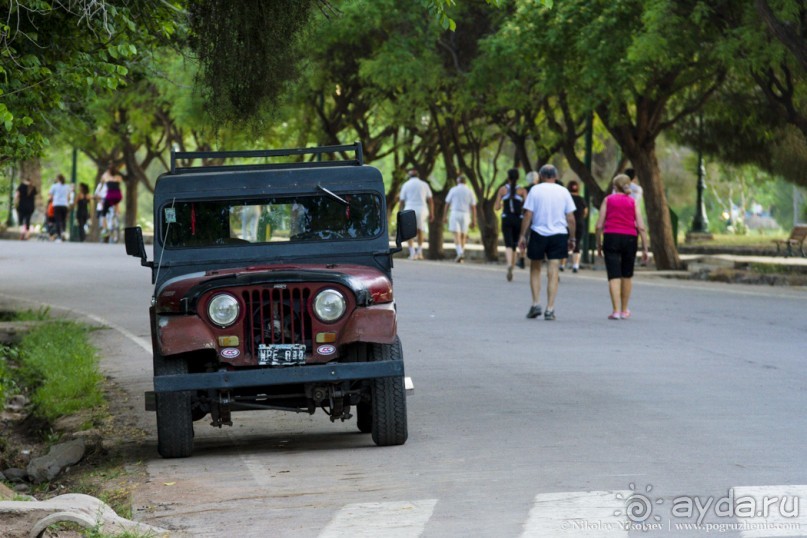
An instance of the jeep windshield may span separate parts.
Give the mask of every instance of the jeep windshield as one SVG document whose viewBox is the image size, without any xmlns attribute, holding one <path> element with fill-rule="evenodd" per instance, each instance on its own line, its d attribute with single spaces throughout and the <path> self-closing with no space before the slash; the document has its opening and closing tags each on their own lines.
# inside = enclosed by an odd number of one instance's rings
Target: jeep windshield
<svg viewBox="0 0 807 538">
<path fill-rule="evenodd" d="M 341 194 L 337 196 L 328 191 L 315 195 L 222 200 L 178 201 L 163 206 L 160 212 L 160 233 L 165 239 L 165 248 L 204 247 L 223 245 L 287 242 L 304 242 L 328 240 L 350 240 L 374 238 L 383 232 L 385 214 L 382 210 L 382 202 L 379 195 L 374 193 Z"/>
</svg>

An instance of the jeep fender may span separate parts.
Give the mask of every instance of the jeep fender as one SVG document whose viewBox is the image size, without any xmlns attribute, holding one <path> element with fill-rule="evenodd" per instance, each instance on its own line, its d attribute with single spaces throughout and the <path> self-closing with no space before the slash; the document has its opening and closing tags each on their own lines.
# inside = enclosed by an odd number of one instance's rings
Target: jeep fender
<svg viewBox="0 0 807 538">
<path fill-rule="evenodd" d="M 205 349 L 216 350 L 216 339 L 209 326 L 196 316 L 172 315 L 173 316 L 156 315 L 156 334 L 160 355 L 167 356 Z"/>
<path fill-rule="evenodd" d="M 397 317 L 395 303 L 386 303 L 355 309 L 342 330 L 341 343 L 345 344 L 358 341 L 363 342 L 390 344 L 394 343 L 397 332 Z"/>
</svg>

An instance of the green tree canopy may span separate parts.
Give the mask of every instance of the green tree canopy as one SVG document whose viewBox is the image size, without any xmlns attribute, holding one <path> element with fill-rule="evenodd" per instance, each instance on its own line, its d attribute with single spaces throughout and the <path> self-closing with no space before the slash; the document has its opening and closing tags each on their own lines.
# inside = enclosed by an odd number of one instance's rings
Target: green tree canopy
<svg viewBox="0 0 807 538">
<path fill-rule="evenodd" d="M 52 4 L 41 0 L 3 0 L 2 4 L 7 14 L 0 22 L 0 116 L 4 136 L 0 137 L 0 163 L 9 160 L 19 161 L 39 155 L 47 143 L 47 137 L 55 132 L 65 111 L 72 108 L 80 108 L 96 94 L 113 91 L 118 88 L 129 71 L 129 63 L 136 62 L 141 48 L 150 46 L 173 35 L 178 27 L 176 6 L 167 0 L 149 0 L 117 6 L 107 2 L 82 1 Z"/>
</svg>

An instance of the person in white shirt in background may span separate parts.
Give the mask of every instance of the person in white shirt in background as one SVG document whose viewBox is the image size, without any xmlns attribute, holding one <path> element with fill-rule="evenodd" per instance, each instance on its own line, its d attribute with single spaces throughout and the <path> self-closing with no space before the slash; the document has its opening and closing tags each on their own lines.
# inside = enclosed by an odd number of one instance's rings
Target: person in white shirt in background
<svg viewBox="0 0 807 538">
<path fill-rule="evenodd" d="M 623 173 L 631 179 L 630 190 L 630 196 L 633 198 L 637 205 L 641 202 L 643 195 L 643 191 L 642 187 L 638 184 L 638 180 L 636 177 L 634 168 L 627 168 Z"/>
<path fill-rule="evenodd" d="M 643 196 L 643 188 L 638 183 L 638 179 L 633 168 L 628 168 L 623 172 L 631 179 L 630 188 L 630 196 L 634 199 L 636 206 L 641 208 L 641 204 Z M 647 259 L 643 258 L 642 259 L 639 264 L 643 267 L 647 267 Z"/>
<path fill-rule="evenodd" d="M 433 203 L 432 192 L 427 182 L 424 181 L 418 177 L 418 173 L 416 169 L 409 169 L 408 174 L 409 178 L 400 189 L 399 199 L 403 204 L 403 209 L 411 209 L 415 211 L 416 215 L 418 231 L 417 232 L 417 249 L 414 248 L 413 240 L 408 240 L 409 256 L 410 260 L 423 259 L 422 247 L 424 239 L 424 231 L 427 229 L 428 223 L 433 221 L 434 208 Z"/>
<path fill-rule="evenodd" d="M 457 185 L 450 189 L 445 201 L 447 207 L 450 207 L 450 221 L 445 206 L 443 211 L 444 215 L 443 222 L 449 222 L 449 231 L 454 233 L 456 254 L 455 262 L 460 263 L 464 262 L 464 251 L 468 236 L 468 230 L 476 227 L 476 198 L 473 192 L 466 184 L 466 178 L 462 174 L 457 177 Z"/>
<path fill-rule="evenodd" d="M 55 233 L 57 242 L 63 241 L 65 237 L 67 216 L 69 207 L 71 202 L 70 198 L 72 194 L 72 186 L 67 184 L 65 178 L 62 174 L 58 174 L 56 178 L 56 183 L 50 188 L 49 193 L 52 198 L 54 210 L 56 227 Z"/>
</svg>

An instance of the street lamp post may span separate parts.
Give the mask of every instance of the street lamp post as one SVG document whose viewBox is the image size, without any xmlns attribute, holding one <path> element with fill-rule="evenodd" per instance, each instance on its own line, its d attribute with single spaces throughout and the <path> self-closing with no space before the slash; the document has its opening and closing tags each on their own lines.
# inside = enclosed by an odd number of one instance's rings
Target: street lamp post
<svg viewBox="0 0 807 538">
<path fill-rule="evenodd" d="M 696 207 L 690 231 L 693 233 L 705 234 L 709 232 L 708 227 L 708 218 L 706 214 L 703 196 L 705 188 L 705 170 L 703 162 L 703 157 L 700 148 L 698 154 L 697 188 Z"/>
<path fill-rule="evenodd" d="M 703 116 L 699 116 L 699 133 L 697 175 L 696 204 L 695 211 L 690 229 L 687 234 L 686 241 L 712 239 L 713 237 L 708 228 L 708 218 L 706 214 L 704 199 L 705 183 L 705 168 L 703 160 L 702 140 L 703 136 Z"/>
</svg>

